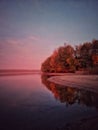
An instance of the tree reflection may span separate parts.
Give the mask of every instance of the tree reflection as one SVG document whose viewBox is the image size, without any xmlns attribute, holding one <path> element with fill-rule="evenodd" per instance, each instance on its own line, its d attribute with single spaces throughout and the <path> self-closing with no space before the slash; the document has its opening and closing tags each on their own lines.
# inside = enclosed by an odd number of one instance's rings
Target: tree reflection
<svg viewBox="0 0 98 130">
<path fill-rule="evenodd" d="M 65 102 L 67 106 L 70 105 L 74 104 L 76 103 L 85 105 L 89 107 L 93 107 L 98 108 L 98 94 L 94 92 L 88 91 L 84 89 L 82 89 L 72 88 L 68 86 L 64 86 L 56 84 L 47 80 L 47 79 L 52 76 L 49 75 L 43 75 L 41 76 L 42 82 L 54 95 L 54 97 L 62 103 L 63 103 Z"/>
</svg>

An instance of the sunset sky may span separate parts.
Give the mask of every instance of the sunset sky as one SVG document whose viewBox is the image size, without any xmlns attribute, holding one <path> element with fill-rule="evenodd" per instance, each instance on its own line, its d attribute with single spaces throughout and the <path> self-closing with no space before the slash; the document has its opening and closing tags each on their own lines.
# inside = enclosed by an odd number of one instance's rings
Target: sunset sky
<svg viewBox="0 0 98 130">
<path fill-rule="evenodd" d="M 40 69 L 41 64 L 47 57 L 51 55 L 54 50 L 58 47 L 63 45 L 65 43 L 63 42 L 69 43 L 73 45 L 79 44 L 87 41 L 91 41 L 94 39 L 98 39 L 98 0 L 0 0 L 0 69 Z"/>
</svg>

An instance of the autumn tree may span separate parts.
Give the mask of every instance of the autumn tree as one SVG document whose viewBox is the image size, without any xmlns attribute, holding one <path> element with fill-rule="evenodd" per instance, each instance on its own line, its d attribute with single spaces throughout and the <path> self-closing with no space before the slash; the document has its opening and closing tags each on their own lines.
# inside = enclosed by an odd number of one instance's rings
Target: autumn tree
<svg viewBox="0 0 98 130">
<path fill-rule="evenodd" d="M 93 62 L 92 64 L 95 68 L 95 66 L 98 67 L 98 40 L 95 40 L 95 38 L 92 42 L 92 62 Z"/>
<path fill-rule="evenodd" d="M 85 70 L 89 68 L 90 68 L 97 66 L 98 66 L 98 40 L 94 40 L 91 42 L 86 42 L 82 44 L 75 46 L 75 50 L 71 45 L 64 44 L 64 46 L 61 46 L 53 52 L 53 54 L 49 57 L 42 63 L 41 70 L 44 72 L 74 72 L 76 70 Z"/>
<path fill-rule="evenodd" d="M 74 50 L 72 46 L 68 45 L 65 45 L 58 48 L 58 49 L 54 51 L 52 55 L 51 54 L 50 58 L 46 59 L 42 65 L 42 69 L 41 70 L 45 72 L 63 72 L 74 71 Z"/>
<path fill-rule="evenodd" d="M 81 44 L 77 46 L 76 45 L 75 53 L 76 65 L 76 69 L 81 68 L 88 68 L 86 67 L 90 66 L 91 62 L 92 62 L 91 57 L 91 52 L 90 54 L 92 43 L 91 42 L 88 42 Z"/>
<path fill-rule="evenodd" d="M 50 72 L 51 67 L 50 64 L 51 57 L 49 57 L 42 63 L 41 68 L 41 70 L 44 72 Z"/>
</svg>

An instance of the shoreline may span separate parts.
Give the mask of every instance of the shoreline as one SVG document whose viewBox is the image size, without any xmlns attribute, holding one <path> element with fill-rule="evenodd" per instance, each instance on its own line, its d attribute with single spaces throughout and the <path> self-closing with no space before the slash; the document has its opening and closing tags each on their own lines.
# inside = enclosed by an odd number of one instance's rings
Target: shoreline
<svg viewBox="0 0 98 130">
<path fill-rule="evenodd" d="M 61 87 L 66 87 L 67 86 L 75 88 L 84 89 L 91 91 L 96 92 L 98 93 L 98 75 L 77 75 L 73 74 L 75 75 L 71 74 L 73 75 L 66 75 L 68 74 L 65 75 L 53 76 L 49 78 L 48 77 L 48 81 L 61 85 L 63 86 Z"/>
<path fill-rule="evenodd" d="M 97 93 L 98 95 L 98 75 L 63 75 L 61 76 L 53 76 L 49 78 L 48 77 L 48 81 L 61 85 L 63 86 L 61 87 L 65 87 L 67 86 L 75 88 L 82 89 Z M 82 118 L 76 121 L 73 121 L 69 123 L 63 125 L 65 126 L 61 127 L 62 130 L 85 130 L 83 129 L 87 130 L 90 129 L 88 130 L 92 130 L 92 127 L 93 125 L 93 129 L 96 130 L 98 129 L 98 115 L 94 116 L 96 117 L 92 117 Z"/>
</svg>

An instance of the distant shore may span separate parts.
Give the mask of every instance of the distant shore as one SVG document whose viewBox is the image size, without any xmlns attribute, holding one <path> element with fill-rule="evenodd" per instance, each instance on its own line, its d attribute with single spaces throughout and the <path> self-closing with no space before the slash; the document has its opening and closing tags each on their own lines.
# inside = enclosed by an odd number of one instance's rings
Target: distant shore
<svg viewBox="0 0 98 130">
<path fill-rule="evenodd" d="M 17 75 L 23 75 L 36 74 L 40 74 L 42 72 L 39 70 L 32 70 L 18 69 L 2 69 L 4 70 L 0 70 L 0 76 L 4 76 Z"/>
</svg>

